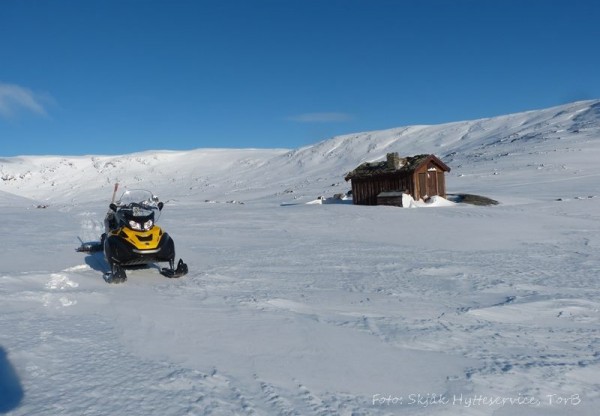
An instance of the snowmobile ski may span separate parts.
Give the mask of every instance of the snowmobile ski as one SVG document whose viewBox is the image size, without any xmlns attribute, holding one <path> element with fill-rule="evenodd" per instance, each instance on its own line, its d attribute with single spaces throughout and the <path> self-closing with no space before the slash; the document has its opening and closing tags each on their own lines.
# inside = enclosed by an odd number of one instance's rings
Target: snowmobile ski
<svg viewBox="0 0 600 416">
<path fill-rule="evenodd" d="M 173 267 L 169 268 L 162 268 L 160 272 L 163 276 L 165 276 L 169 278 L 178 278 L 183 276 L 187 274 L 188 272 L 188 268 L 187 264 L 184 263 L 182 259 L 180 259 L 175 270 Z"/>
<path fill-rule="evenodd" d="M 91 253 L 103 251 L 103 244 L 100 242 L 85 242 L 80 245 L 76 250 L 78 252 L 82 252 Z"/>
<path fill-rule="evenodd" d="M 108 283 L 112 283 L 116 284 L 125 282 L 127 280 L 127 276 L 124 268 L 116 264 L 112 264 L 111 271 L 104 274 L 104 280 Z"/>
</svg>

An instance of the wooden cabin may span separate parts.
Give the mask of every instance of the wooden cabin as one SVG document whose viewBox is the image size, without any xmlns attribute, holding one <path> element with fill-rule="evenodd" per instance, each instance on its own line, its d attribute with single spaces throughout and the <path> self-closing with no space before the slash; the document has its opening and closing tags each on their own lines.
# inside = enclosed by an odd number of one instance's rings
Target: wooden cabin
<svg viewBox="0 0 600 416">
<path fill-rule="evenodd" d="M 364 163 L 346 175 L 345 180 L 351 180 L 353 203 L 359 205 L 376 205 L 380 204 L 402 206 L 401 192 L 409 194 L 416 200 L 423 199 L 436 195 L 446 197 L 445 178 L 445 172 L 449 172 L 450 168 L 438 158 L 431 154 L 426 154 L 402 158 L 396 153 L 388 153 L 385 161 Z"/>
</svg>

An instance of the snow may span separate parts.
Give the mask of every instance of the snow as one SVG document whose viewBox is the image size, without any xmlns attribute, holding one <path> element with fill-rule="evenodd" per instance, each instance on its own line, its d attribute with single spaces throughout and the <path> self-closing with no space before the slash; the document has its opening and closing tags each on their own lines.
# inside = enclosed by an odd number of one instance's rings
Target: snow
<svg viewBox="0 0 600 416">
<path fill-rule="evenodd" d="M 200 149 L 188 152 L 157 151 L 118 156 L 27 156 L 0 159 L 0 201 L 2 248 L 0 255 L 0 413 L 11 415 L 234 415 L 595 415 L 600 404 L 600 307 L 600 202 L 597 165 L 600 155 L 600 101 L 585 101 L 533 112 L 434 126 L 418 126 L 340 136 L 300 149 Z M 178 254 L 189 266 L 190 274 L 178 280 L 165 279 L 153 268 L 128 271 L 129 279 L 122 285 L 108 285 L 101 277 L 107 266 L 101 253 L 84 254 L 73 251 L 80 241 L 97 240 L 116 180 L 126 189 L 150 188 L 166 203 L 159 222 L 174 238 Z M 335 196 L 351 189 L 342 177 L 362 162 L 381 160 L 391 151 L 404 155 L 434 153 L 452 168 L 446 179 L 448 192 L 488 196 L 500 202 L 497 206 L 476 206 L 435 197 L 427 201 L 408 201 L 415 209 L 355 206 Z"/>
</svg>

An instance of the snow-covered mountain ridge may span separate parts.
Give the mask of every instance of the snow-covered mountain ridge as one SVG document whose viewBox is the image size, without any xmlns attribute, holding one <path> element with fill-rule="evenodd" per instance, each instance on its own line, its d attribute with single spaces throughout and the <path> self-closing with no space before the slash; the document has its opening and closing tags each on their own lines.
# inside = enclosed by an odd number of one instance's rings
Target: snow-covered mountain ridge
<svg viewBox="0 0 600 416">
<path fill-rule="evenodd" d="M 493 182 L 505 186 L 525 177 L 538 177 L 541 170 L 563 171 L 564 175 L 595 175 L 593 168 L 600 155 L 600 100 L 573 103 L 551 108 L 485 119 L 428 126 L 414 126 L 337 136 L 312 145 L 293 150 L 281 149 L 200 149 L 189 151 L 150 151 L 118 156 L 26 156 L 0 159 L 0 191 L 18 195 L 35 201 L 68 202 L 93 199 L 95 194 L 104 198 L 115 181 L 130 187 L 143 186 L 174 197 L 246 200 L 250 199 L 277 200 L 292 196 L 298 199 L 313 198 L 317 195 L 348 190 L 342 176 L 362 162 L 379 160 L 392 150 L 403 155 L 434 153 L 451 167 L 449 190 L 494 192 Z M 489 176 L 506 175 L 501 182 Z"/>
</svg>

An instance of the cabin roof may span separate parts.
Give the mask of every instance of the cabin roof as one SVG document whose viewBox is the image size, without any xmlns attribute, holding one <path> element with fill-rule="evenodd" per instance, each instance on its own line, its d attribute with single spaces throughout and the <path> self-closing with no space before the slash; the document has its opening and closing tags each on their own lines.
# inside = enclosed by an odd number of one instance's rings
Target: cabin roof
<svg viewBox="0 0 600 416">
<path fill-rule="evenodd" d="M 355 178 L 375 177 L 375 176 L 395 174 L 412 172 L 425 163 L 432 161 L 442 169 L 447 172 L 451 170 L 449 167 L 434 155 L 430 154 L 423 154 L 419 155 L 399 158 L 399 165 L 397 168 L 390 165 L 387 160 L 375 162 L 365 162 L 352 171 L 347 174 L 345 178 L 346 181 Z"/>
</svg>

